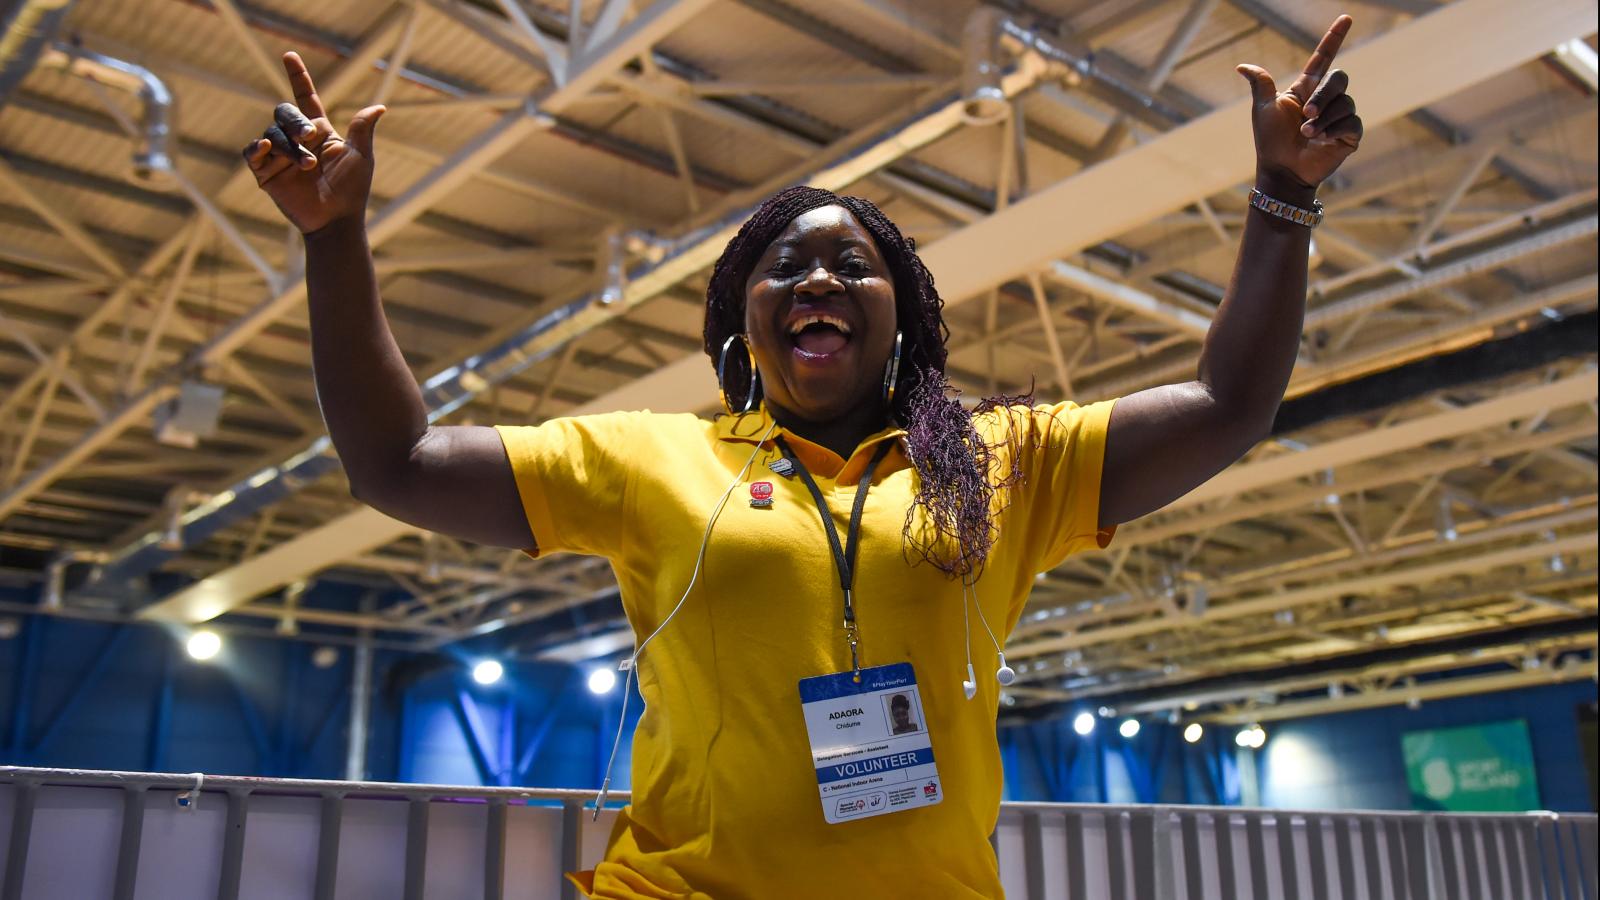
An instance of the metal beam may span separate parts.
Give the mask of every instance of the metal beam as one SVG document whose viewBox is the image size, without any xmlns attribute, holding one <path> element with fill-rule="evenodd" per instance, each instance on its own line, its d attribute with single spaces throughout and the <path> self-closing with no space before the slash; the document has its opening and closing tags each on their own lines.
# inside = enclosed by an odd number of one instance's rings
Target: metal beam
<svg viewBox="0 0 1600 900">
<path fill-rule="evenodd" d="M 1073 395 L 1068 364 L 1062 350 L 1058 333 L 1052 318 L 1048 297 L 1041 280 L 1037 274 L 1030 273 L 1027 279 L 1030 287 L 1042 331 L 1053 364 L 1057 374 L 1058 388 L 1062 396 L 1069 397 Z"/>
<path fill-rule="evenodd" d="M 1348 692 L 1342 697 L 1291 701 L 1202 716 L 1204 722 L 1242 725 L 1397 705 L 1463 696 L 1473 696 L 1495 692 L 1595 678 L 1600 671 L 1594 658 L 1552 669 L 1537 669 L 1496 674 L 1444 679 L 1413 685 L 1394 685 L 1385 689 L 1359 693 Z"/>
<path fill-rule="evenodd" d="M 1330 494 L 1345 496 L 1358 492 L 1421 481 L 1426 489 L 1447 471 L 1479 465 L 1486 459 L 1499 459 L 1572 443 L 1594 437 L 1600 427 L 1593 419 L 1498 442 L 1486 446 L 1450 451 L 1397 466 L 1386 466 L 1369 473 L 1341 479 L 1334 485 L 1313 485 L 1254 502 L 1229 504 L 1218 509 L 1180 518 L 1139 525 L 1119 531 L 1117 545 L 1124 548 L 1174 539 L 1241 521 L 1302 509 L 1324 500 Z M 1410 517 L 1404 508 L 1391 527 L 1378 543 L 1380 547 L 1388 545 Z"/>
<path fill-rule="evenodd" d="M 97 420 L 103 420 L 106 414 L 104 408 L 70 368 L 70 346 L 65 341 L 58 352 L 60 359 L 49 354 L 18 324 L 12 324 L 4 314 L 0 314 L 0 329 L 6 329 L 10 338 L 23 346 L 40 366 L 33 371 L 42 378 L 47 376 L 50 369 L 60 369 L 60 379 Z M 15 389 L 17 396 L 8 400 L 19 400 L 38 382 L 26 381 Z"/>
<path fill-rule="evenodd" d="M 1243 618 L 1336 599 L 1342 596 L 1381 592 L 1402 586 L 1424 584 L 1461 574 L 1491 571 L 1495 568 L 1545 560 L 1554 554 L 1581 553 L 1594 548 L 1593 531 L 1554 540 L 1526 543 L 1491 552 L 1466 554 L 1440 562 L 1394 569 L 1378 574 L 1331 580 L 1291 589 L 1274 591 L 1220 605 L 1209 605 L 1201 615 L 1174 616 L 1156 615 L 1128 623 L 1075 631 L 1070 634 L 1016 643 L 1007 647 L 1008 658 L 1022 659 L 1176 630 Z"/>
<path fill-rule="evenodd" d="M 1248 97 L 1238 100 L 1045 189 L 999 213 L 932 244 L 922 253 L 926 265 L 938 275 L 940 290 L 947 303 L 960 303 L 1008 277 L 1045 267 L 1052 258 L 1071 254 L 1247 180 L 1253 171 L 1254 149 L 1248 121 Z M 1369 129 L 1538 57 L 1563 40 L 1593 30 L 1594 6 L 1582 0 L 1539 0 L 1510 6 L 1498 0 L 1461 0 L 1342 53 L 1339 63 L 1363 84 L 1361 114 Z M 1097 216 L 1074 215 L 1093 208 Z"/>
<path fill-rule="evenodd" d="M 188 242 L 169 280 L 168 286 L 154 312 L 143 343 L 140 348 L 126 382 L 127 391 L 138 390 L 143 382 L 145 372 L 157 350 L 182 291 L 185 287 L 199 253 L 210 231 L 202 225 L 197 225 L 192 231 Z"/>
<path fill-rule="evenodd" d="M 923 257 L 939 275 L 946 298 L 956 302 L 1006 277 L 1048 264 L 1051 257 L 1087 246 L 1146 221 L 1150 216 L 1177 209 L 1248 178 L 1252 155 L 1242 100 L 1080 174 L 930 246 Z M 1543 0 L 1513 14 L 1486 0 L 1463 1 L 1349 52 L 1349 66 L 1385 90 L 1380 96 L 1363 97 L 1363 115 L 1372 125 L 1538 55 L 1555 43 L 1546 34 L 1570 35 L 1585 13 L 1575 0 Z M 647 407 L 662 411 L 701 410 L 712 403 L 716 391 L 706 361 L 693 354 L 584 407 L 595 411 Z M 628 284 L 629 307 L 702 268 L 720 251 L 721 240 L 697 241 L 697 252 L 678 256 Z M 537 346 L 552 348 L 587 328 L 600 315 L 579 313 L 542 335 Z M 830 171 L 841 180 L 853 179 L 895 157 L 889 154 Z M 297 564 L 317 569 L 338 559 L 307 545 Z M 1116 210 L 1116 217 L 1062 217 L 1059 209 L 1092 208 Z M 397 535 L 392 526 L 373 528 L 370 546 L 379 546 Z M 1483 47 L 1460 40 L 1459 33 L 1499 33 Z M 359 511 L 340 520 L 366 528 L 375 521 Z M 1435 63 L 1435 45 L 1449 47 L 1451 52 Z M 879 136 L 903 144 L 893 132 Z"/>
<path fill-rule="evenodd" d="M 1210 319 L 1176 304 L 1135 288 L 1121 281 L 1098 274 L 1086 268 L 1055 260 L 1043 271 L 1051 279 L 1146 318 L 1152 319 L 1192 337 L 1203 337 L 1210 328 Z"/>
<path fill-rule="evenodd" d="M 63 211 L 59 203 L 51 202 L 40 196 L 29 187 L 9 163 L 0 157 L 0 185 L 10 197 L 16 198 L 54 228 L 76 248 L 108 274 L 116 278 L 126 277 L 126 273 L 120 261 L 73 218 Z"/>
<path fill-rule="evenodd" d="M 261 85 L 274 93 L 281 93 L 286 85 L 285 73 L 267 54 L 250 30 L 234 0 L 212 0 L 212 6 L 221 18 L 239 46 L 255 66 L 261 78 Z"/>
<path fill-rule="evenodd" d="M 1382 428 L 1371 429 L 1312 447 L 1304 452 L 1283 454 L 1263 461 L 1240 464 L 1228 469 L 1166 507 L 1171 511 L 1189 507 L 1400 451 L 1408 450 L 1530 416 L 1540 411 L 1593 401 L 1600 386 L 1600 374 L 1591 369 L 1547 384 L 1507 393 L 1482 402 Z"/>
<path fill-rule="evenodd" d="M 538 102 L 504 114 L 493 126 L 476 136 L 439 166 L 369 219 L 369 243 L 375 248 L 407 226 L 431 204 L 443 198 L 471 174 L 503 154 L 534 129 L 550 122 L 545 113 L 557 113 L 581 99 L 584 93 L 655 42 L 665 36 L 712 0 L 660 0 L 596 51 L 586 54 L 577 76 Z M 0 497 L 0 522 L 76 464 L 88 458 L 134 423 L 142 420 L 173 390 L 172 384 L 160 384 L 133 398 L 64 454 L 29 475 L 20 485 Z M 231 325 L 213 341 L 195 351 L 187 362 L 195 366 L 219 363 L 304 298 L 305 284 L 298 280 L 293 284 L 276 286 L 274 294 Z M 395 14 L 396 27 L 403 20 Z"/>
<path fill-rule="evenodd" d="M 1180 18 L 1178 24 L 1158 54 L 1144 80 L 1143 87 L 1153 93 L 1160 90 L 1165 84 L 1191 42 L 1205 24 L 1220 0 L 1194 0 Z M 1119 151 L 1131 129 L 1132 122 L 1126 113 L 1118 113 L 1107 127 L 1085 163 L 1091 165 L 1113 155 Z"/>
</svg>

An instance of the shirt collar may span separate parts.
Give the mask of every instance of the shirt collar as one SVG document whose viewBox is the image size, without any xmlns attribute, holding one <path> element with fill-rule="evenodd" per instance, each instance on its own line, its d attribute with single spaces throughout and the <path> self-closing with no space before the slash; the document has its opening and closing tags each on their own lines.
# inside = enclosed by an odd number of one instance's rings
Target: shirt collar
<svg viewBox="0 0 1600 900">
<path fill-rule="evenodd" d="M 717 416 L 714 425 L 718 440 L 753 444 L 766 434 L 774 422 L 763 402 L 757 409 L 747 413 Z M 862 440 L 858 448 L 869 447 L 883 440 L 906 436 L 906 430 L 898 424 L 892 424 Z M 780 425 L 772 433 L 771 437 L 782 436 L 792 441 L 805 439 L 797 436 Z"/>
<path fill-rule="evenodd" d="M 852 461 L 861 460 L 861 465 L 865 466 L 863 451 L 870 451 L 878 444 L 886 440 L 895 440 L 897 444 L 908 432 L 898 424 L 892 424 L 862 440 L 849 460 L 841 460 L 831 451 L 794 434 L 781 426 L 772 429 L 774 422 L 764 403 L 749 413 L 718 416 L 714 423 L 717 440 L 737 443 L 754 444 L 772 428 L 765 445 L 772 446 L 772 438 L 784 436 L 806 464 L 820 475 L 843 477 L 860 466 L 851 465 Z M 899 453 L 891 452 L 889 458 L 897 463 L 904 460 L 903 445 Z M 898 467 L 894 462 L 883 471 L 888 471 Z"/>
</svg>

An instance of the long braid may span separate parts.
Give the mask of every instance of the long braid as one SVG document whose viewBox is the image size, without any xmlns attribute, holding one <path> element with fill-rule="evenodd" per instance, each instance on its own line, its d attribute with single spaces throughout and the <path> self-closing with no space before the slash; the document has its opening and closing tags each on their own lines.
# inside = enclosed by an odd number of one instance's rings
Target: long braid
<svg viewBox="0 0 1600 900">
<path fill-rule="evenodd" d="M 813 209 L 836 204 L 845 207 L 871 233 L 892 274 L 896 290 L 896 312 L 904 343 L 892 412 L 907 430 L 906 453 L 919 476 L 917 491 L 904 526 L 905 552 L 914 561 L 926 560 L 948 574 L 972 581 L 980 574 L 995 537 L 996 495 L 1020 479 L 1020 464 L 1015 453 L 1003 455 L 974 428 L 973 415 L 959 403 L 946 375 L 948 329 L 942 317 L 943 301 L 912 243 L 870 200 L 799 185 L 778 192 L 762 204 L 729 243 L 716 264 L 707 291 L 704 346 L 714 365 L 727 338 L 744 330 L 745 280 L 768 246 L 794 218 Z M 742 397 L 749 392 L 751 373 L 742 354 L 731 354 L 723 388 L 729 396 Z M 983 402 L 976 412 L 1006 407 L 1028 398 L 1008 396 Z M 1005 471 L 999 471 L 1001 458 L 1010 460 Z M 921 526 L 917 521 L 917 510 L 924 512 Z"/>
</svg>

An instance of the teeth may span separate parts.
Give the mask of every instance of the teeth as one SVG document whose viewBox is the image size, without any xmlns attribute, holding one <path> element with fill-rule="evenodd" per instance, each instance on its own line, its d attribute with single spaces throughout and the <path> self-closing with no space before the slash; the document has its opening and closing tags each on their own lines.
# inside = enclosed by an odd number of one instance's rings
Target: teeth
<svg viewBox="0 0 1600 900">
<path fill-rule="evenodd" d="M 789 334 L 795 335 L 809 325 L 815 323 L 827 324 L 836 328 L 842 333 L 847 336 L 851 334 L 851 330 L 848 324 L 843 320 L 834 316 L 815 314 L 802 317 L 792 322 L 789 328 Z"/>
</svg>

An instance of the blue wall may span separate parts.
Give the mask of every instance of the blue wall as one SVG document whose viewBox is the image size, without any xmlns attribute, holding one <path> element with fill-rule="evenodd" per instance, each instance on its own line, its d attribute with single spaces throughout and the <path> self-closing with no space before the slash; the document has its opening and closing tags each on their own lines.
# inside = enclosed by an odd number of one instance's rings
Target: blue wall
<svg viewBox="0 0 1600 900">
<path fill-rule="evenodd" d="M 350 649 L 342 647 L 337 664 L 322 670 L 312 665 L 310 657 L 315 645 L 297 641 L 229 636 L 223 655 L 205 665 L 189 659 L 179 639 L 160 626 L 110 624 L 28 615 L 17 637 L 0 642 L 0 763 L 60 767 L 328 778 L 343 777 L 351 666 Z M 392 722 L 380 703 L 374 703 L 373 777 L 393 777 Z M 376 654 L 379 669 L 392 664 L 393 654 Z"/>
<path fill-rule="evenodd" d="M 343 779 L 354 652 L 341 645 L 336 664 L 321 670 L 310 662 L 318 641 L 281 639 L 267 634 L 224 630 L 225 651 L 205 664 L 189 659 L 182 644 L 188 633 L 155 624 L 118 625 L 81 619 L 20 615 L 20 633 L 0 642 L 0 764 L 143 771 L 163 771 Z M 598 787 L 621 709 L 620 689 L 598 698 L 584 686 L 587 670 L 567 665 L 508 663 L 501 684 L 481 687 L 467 675 L 478 658 L 463 650 L 424 653 L 380 649 L 374 655 L 367 766 L 369 780 L 587 788 Z M 629 783 L 630 736 L 643 704 L 634 691 L 612 785 L 622 791 Z M 33 592 L 0 592 L 0 600 L 34 603 Z"/>
<path fill-rule="evenodd" d="M 1000 729 L 1007 778 L 1006 799 L 1069 802 L 1158 802 L 1236 805 L 1258 795 L 1261 805 L 1313 809 L 1410 809 L 1410 795 L 1401 751 L 1401 736 L 1407 731 L 1522 719 L 1529 725 L 1542 808 L 1570 812 L 1590 812 L 1590 792 L 1577 725 L 1577 706 L 1596 701 L 1596 683 L 1584 681 L 1429 702 L 1414 711 L 1402 706 L 1267 723 L 1268 743 L 1254 758 L 1254 776 L 1233 743 L 1234 729 L 1208 729 L 1200 744 L 1185 745 L 1174 726 L 1148 721 L 1131 742 L 1116 734 L 1116 720 L 1101 720 L 1091 737 L 1078 737 L 1065 717 Z"/>
<path fill-rule="evenodd" d="M 1400 741 L 1404 732 L 1519 719 L 1527 721 L 1542 808 L 1555 811 L 1590 812 L 1590 792 L 1577 725 L 1577 706 L 1596 701 L 1596 683 L 1584 681 L 1427 702 L 1415 711 L 1399 706 L 1282 722 L 1269 727 L 1269 742 L 1260 755 L 1261 794 L 1264 805 L 1303 808 L 1410 809 L 1410 796 Z"/>
<path fill-rule="evenodd" d="M 585 685 L 587 671 L 570 666 L 512 663 L 500 683 L 487 687 L 474 684 L 463 667 L 437 671 L 416 682 L 404 695 L 400 716 L 398 780 L 423 783 L 488 784 L 594 789 L 600 785 L 621 710 L 621 680 L 609 695 L 595 696 Z M 628 789 L 632 728 L 643 708 L 635 688 L 628 703 L 628 726 L 624 731 L 611 786 L 616 790 Z"/>
<path fill-rule="evenodd" d="M 203 665 L 187 658 L 179 634 L 155 625 L 127 625 L 23 615 L 18 636 L 0 642 L 0 764 L 342 779 L 353 653 L 342 646 L 337 664 L 320 670 L 310 662 L 315 642 L 231 633 L 223 657 Z M 1597 696 L 1593 681 L 1425 703 L 1418 711 L 1395 707 L 1268 724 L 1268 746 L 1242 767 L 1231 729 L 1210 729 L 1198 745 L 1185 744 L 1177 727 L 1149 719 L 1131 741 L 1116 734 L 1116 720 L 1101 720 L 1090 738 L 1077 736 L 1065 717 L 1000 729 L 1006 776 L 1005 797 L 1012 800 L 1234 804 L 1249 802 L 1304 808 L 1407 808 L 1409 796 L 1400 748 L 1404 731 L 1517 719 L 1528 721 L 1543 807 L 1560 811 L 1587 811 L 1590 795 L 1574 710 Z M 598 788 L 621 710 L 620 689 L 598 698 L 583 685 L 587 670 L 556 664 L 509 663 L 503 683 L 488 688 L 471 683 L 469 650 L 427 654 L 380 649 L 375 655 L 367 775 L 373 780 Z M 612 787 L 628 787 L 631 732 L 643 705 L 633 692 Z M 31 602 L 32 595 L 0 592 L 0 599 Z"/>
<path fill-rule="evenodd" d="M 999 734 L 1006 779 L 1003 798 L 1010 800 L 1056 802 L 1137 803 L 1185 803 L 1237 805 L 1241 802 L 1241 787 L 1232 733 L 1208 729 L 1199 742 L 1190 746 L 1181 739 L 1182 728 L 1168 725 L 1163 721 L 1145 720 L 1139 733 L 1132 739 L 1123 738 L 1117 731 L 1120 719 L 1100 719 L 1090 736 L 1077 736 L 1066 717 L 1001 728 Z"/>
</svg>

